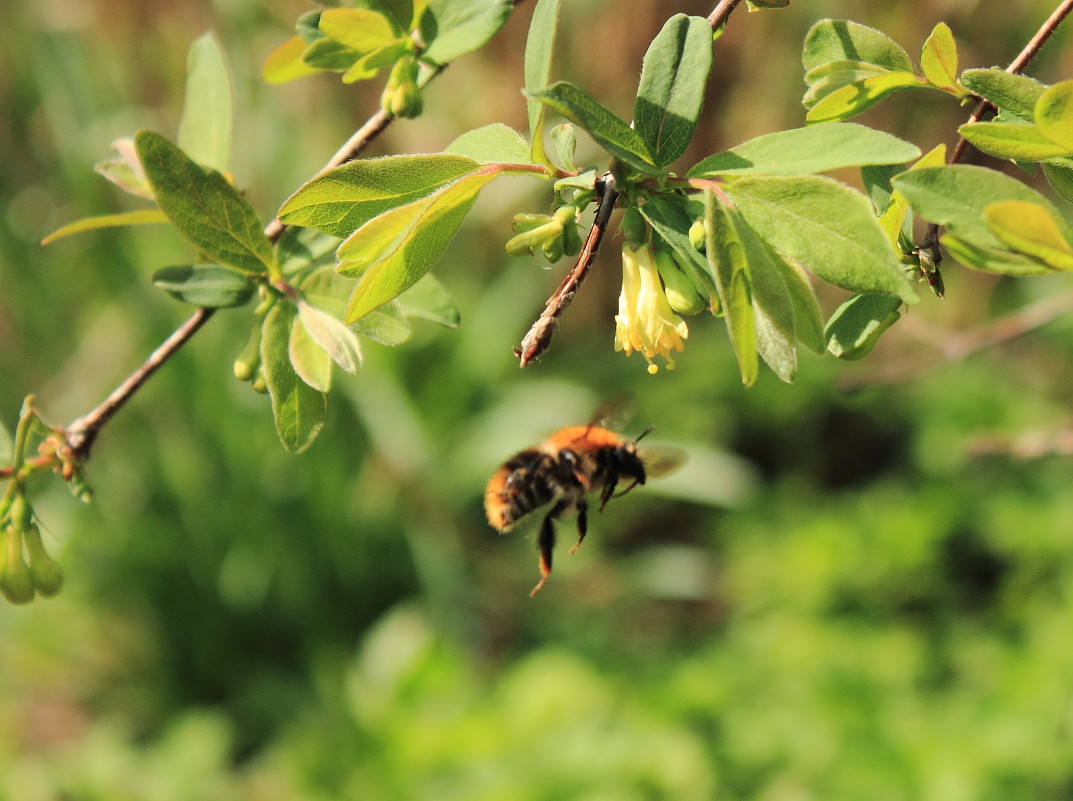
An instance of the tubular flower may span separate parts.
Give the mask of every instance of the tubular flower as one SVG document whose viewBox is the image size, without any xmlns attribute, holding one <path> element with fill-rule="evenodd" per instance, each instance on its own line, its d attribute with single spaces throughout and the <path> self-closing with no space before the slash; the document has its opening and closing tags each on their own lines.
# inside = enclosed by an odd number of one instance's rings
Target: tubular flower
<svg viewBox="0 0 1073 801">
<path fill-rule="evenodd" d="M 683 341 L 688 335 L 687 325 L 671 308 L 658 274 L 650 245 L 627 245 L 622 250 L 623 282 L 619 302 L 619 312 L 616 316 L 616 337 L 615 348 L 629 355 L 635 350 L 642 353 L 649 365 L 648 372 L 654 374 L 660 369 L 653 361 L 654 356 L 663 356 L 667 369 L 674 369 L 674 362 L 670 355 L 672 350 L 680 352 L 684 349 Z"/>
</svg>

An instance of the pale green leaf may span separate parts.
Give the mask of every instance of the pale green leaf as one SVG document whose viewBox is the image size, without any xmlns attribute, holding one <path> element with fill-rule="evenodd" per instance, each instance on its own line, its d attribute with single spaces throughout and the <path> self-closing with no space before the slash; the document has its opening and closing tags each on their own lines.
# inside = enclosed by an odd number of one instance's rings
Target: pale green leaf
<svg viewBox="0 0 1073 801">
<path fill-rule="evenodd" d="M 785 258 L 795 261 L 826 281 L 851 291 L 885 293 L 899 296 L 910 302 L 916 301 L 916 294 L 899 261 L 872 213 L 871 205 L 865 197 L 837 182 L 821 176 L 803 176 L 792 178 L 757 176 L 739 179 L 725 189 L 749 226 Z"/>
<path fill-rule="evenodd" d="M 191 159 L 202 165 L 222 172 L 227 169 L 230 156 L 232 137 L 232 91 L 230 75 L 221 48 L 212 33 L 205 33 L 191 45 L 188 55 L 184 106 L 177 137 L 177 144 Z"/>
<path fill-rule="evenodd" d="M 493 123 L 461 135 L 445 148 L 445 153 L 468 158 L 479 164 L 492 163 L 507 163 L 532 164 L 530 147 L 520 134 L 509 127 L 500 123 Z"/>
<path fill-rule="evenodd" d="M 94 170 L 111 182 L 130 194 L 147 199 L 154 199 L 154 195 L 139 159 L 133 138 L 127 137 L 113 140 L 111 146 L 119 158 L 103 160 L 94 165 Z"/>
<path fill-rule="evenodd" d="M 179 148 L 164 137 L 151 131 L 141 131 L 134 137 L 137 151 L 160 208 L 180 233 L 214 260 L 251 272 L 265 272 L 272 259 L 272 245 L 264 233 L 256 213 L 242 194 L 219 172 L 199 166 Z"/>
<path fill-rule="evenodd" d="M 298 35 L 288 39 L 272 51 L 266 59 L 262 69 L 262 77 L 267 83 L 278 84 L 317 74 L 321 71 L 303 62 L 303 55 L 309 44 Z"/>
<path fill-rule="evenodd" d="M 327 352 L 315 339 L 300 319 L 297 317 L 293 319 L 288 349 L 288 354 L 292 367 L 299 378 L 312 389 L 325 393 L 330 390 L 332 373 L 332 360 Z"/>
<path fill-rule="evenodd" d="M 913 71 L 913 64 L 907 53 L 895 42 L 882 32 L 851 21 L 826 19 L 814 24 L 806 34 L 802 58 L 804 68 L 808 71 L 828 62 L 843 60 L 859 61 L 874 64 L 890 71 Z"/>
<path fill-rule="evenodd" d="M 819 173 L 851 166 L 878 164 L 902 164 L 919 157 L 921 153 L 916 146 L 883 132 L 853 123 L 823 123 L 759 136 L 729 150 L 705 158 L 688 171 L 687 177 L 745 174 L 778 174 L 787 175 Z"/>
<path fill-rule="evenodd" d="M 446 64 L 465 54 L 480 48 L 500 29 L 509 17 L 514 5 L 513 0 L 428 0 L 427 8 L 421 19 L 420 28 L 424 41 L 429 44 L 423 54 L 424 58 L 436 64 Z"/>
<path fill-rule="evenodd" d="M 396 42 L 399 38 L 392 21 L 382 14 L 365 8 L 330 8 L 320 12 L 319 29 L 329 38 L 361 54 L 369 53 Z"/>
<path fill-rule="evenodd" d="M 1014 200 L 992 203 L 984 208 L 984 218 L 991 231 L 1006 245 L 1016 251 L 1037 259 L 1053 269 L 1066 271 L 1073 270 L 1073 248 L 1063 235 L 1059 226 L 1048 210 L 1039 204 Z"/>
<path fill-rule="evenodd" d="M 350 298 L 344 317 L 345 322 L 352 323 L 379 306 L 396 297 L 419 280 L 438 261 L 482 187 L 495 176 L 496 172 L 488 171 L 464 176 L 427 197 L 390 210 L 366 223 L 341 244 L 337 252 L 339 273 L 360 277 Z"/>
<path fill-rule="evenodd" d="M 261 348 L 261 363 L 270 397 L 277 432 L 286 450 L 293 453 L 300 453 L 309 447 L 323 426 L 327 410 L 327 399 L 325 394 L 313 388 L 298 376 L 290 360 L 290 341 L 296 309 L 291 303 L 278 302 L 267 313 L 262 327 Z"/>
<path fill-rule="evenodd" d="M 1062 166 L 1047 164 L 1042 164 L 1042 169 L 1045 176 L 1053 189 L 1063 198 L 1068 202 L 1073 203 L 1073 168 Z"/>
<path fill-rule="evenodd" d="M 805 78 L 808 88 L 802 99 L 802 104 L 807 108 L 811 108 L 824 97 L 845 86 L 874 76 L 887 74 L 891 71 L 869 63 L 857 61 L 834 61 L 822 64 L 806 73 Z"/>
<path fill-rule="evenodd" d="M 825 332 L 828 351 L 837 358 L 851 361 L 861 359 L 873 350 L 881 335 L 900 318 L 900 300 L 888 295 L 865 294 L 858 295 L 841 305 L 828 321 Z"/>
<path fill-rule="evenodd" d="M 748 387 L 753 385 L 758 377 L 759 365 L 753 307 L 749 292 L 745 251 L 740 238 L 736 216 L 723 207 L 710 190 L 705 190 L 706 255 L 717 286 L 722 311 L 732 347 L 736 356 L 743 384 Z"/>
<path fill-rule="evenodd" d="M 428 154 L 424 155 L 407 155 L 352 161 L 316 177 L 297 190 L 281 207 L 278 217 L 286 224 L 314 228 L 334 236 L 345 237 L 381 213 L 429 195 L 456 179 L 477 169 L 480 165 L 471 159 L 451 154 Z"/>
<path fill-rule="evenodd" d="M 634 108 L 634 126 L 646 144 L 657 166 L 664 166 L 676 160 L 685 150 L 692 138 L 702 108 L 707 81 L 712 63 L 712 31 L 705 18 L 676 14 L 668 20 L 652 42 L 645 56 Z"/>
<path fill-rule="evenodd" d="M 958 128 L 958 133 L 980 151 L 999 158 L 1025 162 L 1040 161 L 1070 154 L 1070 149 L 1058 144 L 1051 138 L 1047 137 L 1039 126 L 1031 123 L 990 121 L 964 124 Z"/>
<path fill-rule="evenodd" d="M 1034 119 L 1043 135 L 1063 148 L 1066 154 L 1073 152 L 1073 80 L 1068 80 L 1053 85 L 1043 92 L 1034 108 Z"/>
<path fill-rule="evenodd" d="M 343 370 L 352 374 L 356 372 L 361 360 L 360 343 L 355 333 L 334 316 L 306 302 L 299 301 L 297 305 L 298 309 L 298 318 L 311 337 L 330 357 Z"/>
<path fill-rule="evenodd" d="M 960 83 L 970 91 L 988 101 L 1003 111 L 1008 112 L 1026 121 L 1033 122 L 1035 105 L 1047 86 L 1032 78 L 1018 74 L 1012 74 L 1000 68 L 964 70 L 960 77 Z"/>
<path fill-rule="evenodd" d="M 149 209 L 122 213 L 84 218 L 65 225 L 48 235 L 41 241 L 41 245 L 47 245 L 59 239 L 82 232 L 104 228 L 137 225 L 167 223 L 167 218 L 159 209 Z"/>
<path fill-rule="evenodd" d="M 535 92 L 547 86 L 551 80 L 551 73 L 561 0 L 538 0 L 534 9 L 527 40 L 524 61 L 524 87 L 529 92 Z M 530 96 L 526 100 L 530 136 L 532 161 L 539 163 L 547 163 L 543 139 L 543 122 L 547 107 Z"/>
<path fill-rule="evenodd" d="M 885 72 L 841 87 L 817 102 L 806 114 L 806 120 L 810 122 L 826 122 L 843 120 L 863 112 L 894 92 L 905 89 L 926 88 L 930 85 L 911 72 Z"/>
<path fill-rule="evenodd" d="M 432 273 L 428 273 L 415 284 L 399 296 L 397 300 L 398 305 L 407 316 L 419 317 L 449 328 L 458 327 L 460 320 L 460 313 L 447 291 L 436 277 Z"/>
<path fill-rule="evenodd" d="M 382 345 L 392 347 L 400 345 L 409 340 L 412 334 L 412 329 L 399 303 L 395 300 L 386 303 L 373 310 L 350 326 L 352 330 L 365 336 Z"/>
<path fill-rule="evenodd" d="M 794 331 L 797 341 L 816 353 L 822 353 L 824 349 L 824 328 L 819 303 L 808 277 L 800 266 L 780 258 L 781 274 L 792 307 Z"/>
<path fill-rule="evenodd" d="M 920 60 L 921 71 L 926 79 L 936 87 L 953 89 L 959 92 L 963 91 L 957 82 L 958 66 L 958 59 L 955 40 L 949 27 L 940 21 L 935 27 L 923 45 Z"/>
</svg>

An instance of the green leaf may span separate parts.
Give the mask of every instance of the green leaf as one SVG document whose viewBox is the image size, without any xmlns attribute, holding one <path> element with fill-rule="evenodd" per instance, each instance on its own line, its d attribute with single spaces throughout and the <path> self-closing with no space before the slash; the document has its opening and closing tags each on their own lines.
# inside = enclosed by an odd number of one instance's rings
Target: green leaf
<svg viewBox="0 0 1073 801">
<path fill-rule="evenodd" d="M 689 170 L 686 177 L 750 174 L 776 174 L 789 175 L 818 173 L 853 166 L 881 164 L 902 164 L 921 156 L 916 146 L 883 132 L 853 123 L 822 123 L 810 126 L 762 135 L 721 153 L 707 157 Z"/>
<path fill-rule="evenodd" d="M 1048 210 L 1039 204 L 1016 200 L 991 203 L 984 210 L 984 218 L 991 231 L 1005 244 L 1016 251 L 1037 259 L 1055 270 L 1073 271 L 1073 249 L 1063 235 L 1059 226 Z"/>
<path fill-rule="evenodd" d="M 749 291 L 745 250 L 738 231 L 739 219 L 720 204 L 711 190 L 705 190 L 705 210 L 706 252 L 711 271 L 715 278 L 725 322 L 733 349 L 737 359 L 743 384 L 748 387 L 753 385 L 758 377 L 759 365 L 753 307 Z"/>
<path fill-rule="evenodd" d="M 861 359 L 873 350 L 881 335 L 900 318 L 900 300 L 887 295 L 865 294 L 858 295 L 841 305 L 828 321 L 825 332 L 828 351 L 835 357 L 850 361 Z"/>
<path fill-rule="evenodd" d="M 634 109 L 634 126 L 646 144 L 657 166 L 662 167 L 676 160 L 684 151 L 692 139 L 703 103 L 705 89 L 712 63 L 712 31 L 705 18 L 676 14 L 668 20 L 652 42 L 645 56 Z"/>
<path fill-rule="evenodd" d="M 802 104 L 807 108 L 811 108 L 824 97 L 843 87 L 874 76 L 887 74 L 891 71 L 875 65 L 858 61 L 835 61 L 823 64 L 807 72 L 805 78 L 808 89 L 802 99 Z"/>
<path fill-rule="evenodd" d="M 832 61 L 848 60 L 870 63 L 891 71 L 912 72 L 914 67 L 909 55 L 895 42 L 882 32 L 851 21 L 826 19 L 814 24 L 806 34 L 803 50 L 802 60 L 806 71 Z"/>
<path fill-rule="evenodd" d="M 536 92 L 526 92 L 527 96 L 546 105 L 589 133 L 595 141 L 616 158 L 644 173 L 658 174 L 662 171 L 654 166 L 653 158 L 645 142 L 637 131 L 583 90 L 568 82 L 558 82 Z"/>
<path fill-rule="evenodd" d="M 302 55 L 302 62 L 311 68 L 318 70 L 346 71 L 355 64 L 363 54 L 334 40 L 325 37 L 312 42 L 307 46 Z"/>
<path fill-rule="evenodd" d="M 956 43 L 949 27 L 944 23 L 939 22 L 935 27 L 923 45 L 920 61 L 921 70 L 925 78 L 935 86 L 955 90 L 960 93 L 963 89 L 957 84 L 958 60 Z"/>
<path fill-rule="evenodd" d="M 964 124 L 958 128 L 958 133 L 980 151 L 1000 158 L 1026 162 L 1039 161 L 1069 154 L 1071 151 L 1046 136 L 1040 127 L 1029 123 L 988 121 Z"/>
<path fill-rule="evenodd" d="M 530 147 L 520 134 L 502 123 L 495 123 L 470 131 L 456 138 L 443 152 L 467 158 L 479 164 L 492 163 L 508 163 L 533 164 Z"/>
<path fill-rule="evenodd" d="M 975 94 L 987 100 L 1000 109 L 1030 122 L 1034 120 L 1034 107 L 1047 86 L 1027 76 L 1011 73 L 999 68 L 965 70 L 960 76 L 960 83 Z"/>
<path fill-rule="evenodd" d="M 351 329 L 368 337 L 379 344 L 391 347 L 398 346 L 409 340 L 412 334 L 412 329 L 397 301 L 389 301 L 371 312 L 350 326 Z"/>
<path fill-rule="evenodd" d="M 480 166 L 472 159 L 450 154 L 427 154 L 394 156 L 348 162 L 313 179 L 300 188 L 284 203 L 279 212 L 280 220 L 286 224 L 314 228 L 334 236 L 345 237 L 383 212 L 429 195 L 462 176 L 475 171 Z"/>
<path fill-rule="evenodd" d="M 756 336 L 757 352 L 782 381 L 792 384 L 797 370 L 797 353 L 795 345 L 794 310 L 782 276 L 783 270 L 781 259 L 742 221 L 736 220 L 736 226 L 744 251 Z"/>
<path fill-rule="evenodd" d="M 1068 202 L 1073 203 L 1073 168 L 1048 164 L 1042 164 L 1042 169 L 1045 176 L 1053 189 Z"/>
<path fill-rule="evenodd" d="M 1073 151 L 1073 80 L 1068 80 L 1053 85 L 1043 92 L 1034 108 L 1034 119 L 1042 134 L 1063 148 L 1067 154 Z"/>
<path fill-rule="evenodd" d="M 187 63 L 188 72 L 182 118 L 179 125 L 177 140 L 178 146 L 195 162 L 222 172 L 226 170 L 230 156 L 232 136 L 232 92 L 230 76 L 223 54 L 215 37 L 210 33 L 205 33 L 190 46 Z"/>
<path fill-rule="evenodd" d="M 679 256 L 679 264 L 696 287 L 703 287 L 711 310 L 719 307 L 719 298 L 714 278 L 706 257 L 695 249 L 689 239 L 688 233 L 693 221 L 683 206 L 664 197 L 654 197 L 639 207 L 640 212 L 656 232 Z"/>
<path fill-rule="evenodd" d="M 561 0 L 538 0 L 531 21 L 527 40 L 524 61 L 524 87 L 530 94 L 547 86 L 551 79 L 551 73 Z M 543 140 L 543 122 L 547 107 L 528 95 L 526 101 L 530 136 L 532 161 L 539 163 L 548 163 Z"/>
<path fill-rule="evenodd" d="M 894 92 L 904 89 L 927 88 L 928 84 L 912 72 L 887 72 L 860 80 L 842 87 L 829 94 L 815 104 L 806 114 L 806 120 L 810 122 L 825 122 L 843 120 L 863 112 Z"/>
<path fill-rule="evenodd" d="M 251 272 L 264 272 L 272 261 L 272 245 L 264 233 L 256 213 L 245 198 L 217 171 L 200 167 L 175 145 L 162 136 L 150 131 L 140 131 L 135 137 L 137 152 L 161 209 L 180 233 L 214 260 Z"/>
<path fill-rule="evenodd" d="M 446 64 L 465 54 L 480 48 L 500 29 L 509 17 L 514 5 L 512 0 L 428 0 L 428 5 L 421 19 L 421 33 L 428 46 L 422 57 L 436 64 Z"/>
<path fill-rule="evenodd" d="M 1019 181 L 994 170 L 972 165 L 952 165 L 910 171 L 895 177 L 892 182 L 896 190 L 902 193 L 917 214 L 928 221 L 944 226 L 948 235 L 952 235 L 963 243 L 971 243 L 969 253 L 992 249 L 1005 250 L 1004 245 L 991 231 L 985 220 L 984 211 L 988 205 L 1005 200 L 1018 200 L 1043 206 L 1057 220 L 1062 221 L 1061 215 L 1042 195 Z M 1069 225 L 1059 222 L 1064 236 L 1069 239 Z"/>
<path fill-rule="evenodd" d="M 334 316 L 306 302 L 299 301 L 297 305 L 298 309 L 298 319 L 315 343 L 326 352 L 329 357 L 345 371 L 352 374 L 356 373 L 361 360 L 360 344 L 355 333 Z M 327 392 L 327 386 L 322 389 Z"/>
<path fill-rule="evenodd" d="M 449 328 L 456 328 L 460 321 L 460 313 L 447 291 L 436 277 L 431 273 L 427 273 L 417 283 L 401 294 L 397 300 L 398 305 L 405 314 L 412 317 L 419 317 Z"/>
<path fill-rule="evenodd" d="M 873 215 L 869 201 L 858 193 L 831 179 L 819 176 L 803 176 L 792 178 L 757 176 L 740 179 L 726 187 L 726 191 L 749 226 L 785 258 L 797 262 L 830 283 L 855 292 L 876 292 L 897 295 L 909 302 L 916 301 L 916 295 L 896 256 Z"/>
<path fill-rule="evenodd" d="M 400 35 L 407 34 L 416 22 L 414 18 L 414 0 L 363 0 L 362 5 L 380 13 L 390 20 L 395 29 L 396 33 Z"/>
<path fill-rule="evenodd" d="M 82 232 L 104 228 L 146 224 L 167 223 L 167 218 L 159 209 L 151 209 L 85 218 L 65 225 L 48 235 L 41 241 L 41 245 L 47 245 L 59 239 Z"/>
<path fill-rule="evenodd" d="M 270 397 L 277 432 L 285 449 L 292 453 L 300 453 L 309 447 L 323 426 L 327 410 L 327 399 L 325 394 L 313 388 L 298 376 L 290 360 L 290 341 L 296 310 L 292 304 L 278 301 L 267 313 L 263 324 L 261 342 L 261 363 Z"/>
<path fill-rule="evenodd" d="M 209 263 L 200 263 L 192 265 L 171 266 L 160 269 L 152 276 L 153 283 L 178 299 L 199 307 L 214 308 L 232 307 L 245 304 L 255 292 L 257 284 L 248 272 L 221 264 Z"/>
<path fill-rule="evenodd" d="M 362 54 L 373 52 L 396 42 L 400 38 L 392 21 L 379 12 L 363 8 L 330 8 L 320 13 L 319 28 L 328 38 Z"/>
<path fill-rule="evenodd" d="M 790 0 L 746 0 L 750 11 L 754 11 L 762 9 L 767 9 L 784 8 L 789 6 Z"/>
<path fill-rule="evenodd" d="M 292 323 L 288 354 L 292 367 L 299 378 L 310 387 L 325 394 L 331 387 L 332 361 L 327 352 L 314 338 L 299 318 L 295 317 Z"/>
<path fill-rule="evenodd" d="M 321 71 L 306 64 L 303 60 L 303 55 L 309 44 L 303 39 L 296 35 L 288 39 L 272 51 L 266 59 L 262 69 L 262 77 L 267 83 L 278 84 L 317 74 Z"/>
<path fill-rule="evenodd" d="M 1005 275 L 1018 276 L 1038 275 L 1053 272 L 1049 267 L 1037 260 L 1026 255 L 1012 251 L 1001 245 L 996 247 L 984 246 L 961 238 L 947 231 L 940 240 L 947 253 L 966 267 L 986 272 Z"/>
<path fill-rule="evenodd" d="M 870 195 L 874 201 L 883 198 L 882 205 L 877 203 L 877 210 L 883 209 L 878 221 L 893 249 L 897 248 L 900 235 L 911 236 L 912 216 L 909 212 L 909 205 L 904 196 L 894 190 L 890 182 L 895 174 L 888 174 L 882 188 L 870 187 Z M 946 157 L 946 145 L 940 143 L 910 167 L 910 171 L 931 167 L 944 165 Z M 862 178 L 868 183 L 865 171 L 862 169 Z"/>
<path fill-rule="evenodd" d="M 824 349 L 824 328 L 818 300 L 807 276 L 801 267 L 780 258 L 781 276 L 785 285 L 793 312 L 793 320 L 794 332 L 797 340 L 815 353 L 822 353 Z"/>
<path fill-rule="evenodd" d="M 349 66 L 342 76 L 343 83 L 351 83 L 372 78 L 384 67 L 393 64 L 398 60 L 408 55 L 412 49 L 412 45 L 409 39 L 401 39 L 361 55 Z"/>
<path fill-rule="evenodd" d="M 374 309 L 392 299 L 417 282 L 440 258 L 480 190 L 497 173 L 490 171 L 470 174 L 446 186 L 429 196 L 390 210 L 365 224 L 340 245 L 336 255 L 340 262 L 337 269 L 341 274 L 359 276 L 359 281 L 350 297 L 344 317 L 345 323 L 355 322 Z"/>
<path fill-rule="evenodd" d="M 127 137 L 113 140 L 111 146 L 119 158 L 103 160 L 94 165 L 94 171 L 130 194 L 147 199 L 156 199 L 141 164 L 132 138 Z"/>
</svg>

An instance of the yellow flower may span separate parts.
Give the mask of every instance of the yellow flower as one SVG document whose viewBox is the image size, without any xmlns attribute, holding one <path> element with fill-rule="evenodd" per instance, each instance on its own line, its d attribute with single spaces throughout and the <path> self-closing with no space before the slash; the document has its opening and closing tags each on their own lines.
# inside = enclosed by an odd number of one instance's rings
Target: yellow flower
<svg viewBox="0 0 1073 801">
<path fill-rule="evenodd" d="M 652 361 L 655 356 L 663 356 L 667 369 L 674 369 L 674 361 L 670 356 L 671 350 L 681 352 L 684 348 L 683 340 L 688 336 L 687 325 L 671 308 L 660 280 L 650 246 L 625 244 L 622 251 L 623 281 L 619 302 L 619 312 L 616 316 L 616 337 L 615 348 L 629 355 L 635 350 L 642 353 L 649 365 L 647 371 L 653 374 L 660 368 Z"/>
</svg>

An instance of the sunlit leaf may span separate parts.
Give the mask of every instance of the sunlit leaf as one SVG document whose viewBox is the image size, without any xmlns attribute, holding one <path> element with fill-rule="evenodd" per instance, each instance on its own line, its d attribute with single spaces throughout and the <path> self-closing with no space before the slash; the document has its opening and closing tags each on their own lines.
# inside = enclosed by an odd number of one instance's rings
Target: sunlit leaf
<svg viewBox="0 0 1073 801">
<path fill-rule="evenodd" d="M 991 231 L 1005 244 L 1015 250 L 1037 259 L 1055 270 L 1073 270 L 1073 248 L 1065 238 L 1059 226 L 1048 210 L 1039 204 L 1013 200 L 989 204 L 984 210 L 984 218 Z"/>
<path fill-rule="evenodd" d="M 428 5 L 421 19 L 420 28 L 423 38 L 429 45 L 422 56 L 435 64 L 446 64 L 465 54 L 480 48 L 500 29 L 509 17 L 514 5 L 513 0 L 428 0 Z"/>
<path fill-rule="evenodd" d="M 1068 80 L 1053 85 L 1044 91 L 1040 97 L 1034 110 L 1035 122 L 1043 135 L 1063 148 L 1066 153 L 1073 152 L 1073 80 Z"/>
<path fill-rule="evenodd" d="M 356 372 L 361 360 L 360 344 L 354 332 L 334 316 L 317 308 L 309 303 L 298 301 L 298 319 L 315 342 L 345 371 L 352 374 Z"/>
<path fill-rule="evenodd" d="M 317 74 L 321 71 L 303 62 L 303 54 L 308 46 L 307 42 L 297 35 L 288 39 L 272 51 L 267 58 L 262 68 L 262 77 L 267 83 L 278 84 Z"/>
<path fill-rule="evenodd" d="M 529 92 L 535 92 L 550 84 L 551 73 L 561 0 L 538 0 L 530 24 L 524 59 L 524 87 Z M 528 96 L 526 100 L 531 146 L 531 157 L 534 162 L 547 163 L 543 139 L 543 122 L 547 106 Z"/>
<path fill-rule="evenodd" d="M 831 61 L 850 60 L 871 63 L 891 71 L 913 72 L 913 64 L 907 53 L 887 35 L 875 29 L 847 20 L 824 19 L 814 24 L 807 33 L 803 48 L 802 62 L 807 71 Z"/>
<path fill-rule="evenodd" d="M 111 146 L 119 158 L 103 160 L 94 165 L 94 170 L 105 178 L 129 193 L 142 198 L 154 199 L 154 194 L 140 161 L 132 137 L 113 139 Z"/>
<path fill-rule="evenodd" d="M 364 54 L 377 50 L 397 41 L 399 36 L 391 20 L 382 14 L 365 8 L 329 8 L 321 12 L 319 23 L 320 30 L 329 38 L 359 53 Z"/>
<path fill-rule="evenodd" d="M 493 163 L 509 163 L 532 164 L 530 147 L 520 134 L 507 126 L 499 123 L 493 123 L 461 135 L 445 148 L 443 152 L 471 159 L 478 164 Z"/>
<path fill-rule="evenodd" d="M 912 72 L 888 72 L 860 80 L 842 87 L 819 100 L 806 114 L 806 120 L 810 122 L 823 122 L 843 120 L 861 113 L 891 94 L 902 89 L 927 88 L 928 84 Z"/>
<path fill-rule="evenodd" d="M 65 237 L 82 232 L 104 228 L 136 225 L 168 223 L 167 217 L 159 209 L 148 209 L 143 210 L 84 218 L 65 225 L 48 235 L 40 242 L 43 246 Z"/>
<path fill-rule="evenodd" d="M 957 82 L 958 66 L 958 59 L 955 40 L 949 27 L 941 22 L 935 26 L 923 46 L 920 59 L 921 72 L 934 86 L 962 91 Z"/>
<path fill-rule="evenodd" d="M 292 368 L 300 379 L 312 388 L 324 394 L 331 388 L 332 360 L 327 352 L 315 339 L 297 315 L 293 320 L 288 348 L 288 353 Z"/>
<path fill-rule="evenodd" d="M 1035 105 L 1046 88 L 1045 84 L 1027 76 L 1011 73 L 999 68 L 964 70 L 960 77 L 960 83 L 975 94 L 985 99 L 1003 111 L 1009 112 L 1026 121 L 1033 122 Z"/>
<path fill-rule="evenodd" d="M 1046 136 L 1040 126 L 1029 123 L 988 121 L 964 124 L 958 128 L 958 133 L 980 151 L 999 158 L 1021 161 L 1039 161 L 1069 154 L 1071 149 L 1058 144 L 1051 138 Z"/>
</svg>

